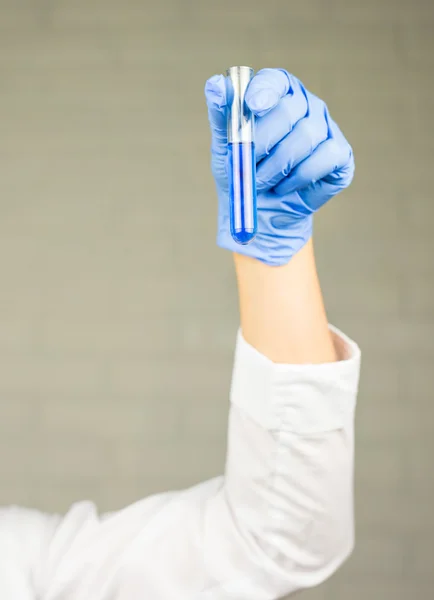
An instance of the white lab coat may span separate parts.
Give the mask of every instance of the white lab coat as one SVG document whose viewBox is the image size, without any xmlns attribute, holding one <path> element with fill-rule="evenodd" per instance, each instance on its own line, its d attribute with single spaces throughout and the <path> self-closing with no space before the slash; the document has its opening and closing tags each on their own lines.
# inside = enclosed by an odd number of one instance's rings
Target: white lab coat
<svg viewBox="0 0 434 600">
<path fill-rule="evenodd" d="M 91 502 L 74 504 L 64 518 L 13 507 L 0 510 L 0 600 L 273 600 L 300 589 L 318 584 L 330 576 L 348 556 L 353 546 L 353 423 L 359 374 L 360 352 L 356 344 L 334 329 L 335 341 L 341 360 L 333 364 L 313 365 L 274 364 L 255 350 L 238 334 L 231 394 L 227 457 L 225 474 L 185 490 L 159 494 L 144 499 L 118 512 L 100 516 Z"/>
</svg>

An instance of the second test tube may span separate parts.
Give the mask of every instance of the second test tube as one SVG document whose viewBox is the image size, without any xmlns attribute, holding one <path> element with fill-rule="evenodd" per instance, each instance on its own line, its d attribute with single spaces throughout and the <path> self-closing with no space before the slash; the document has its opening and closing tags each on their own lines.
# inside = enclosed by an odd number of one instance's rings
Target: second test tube
<svg viewBox="0 0 434 600">
<path fill-rule="evenodd" d="M 239 244 L 247 244 L 253 240 L 257 231 L 256 182 L 256 163 L 254 137 L 254 116 L 245 103 L 245 94 L 249 83 L 255 72 L 249 67 L 241 66 L 228 68 L 226 75 L 228 114 L 227 130 L 228 136 L 228 168 L 231 236 Z"/>
</svg>

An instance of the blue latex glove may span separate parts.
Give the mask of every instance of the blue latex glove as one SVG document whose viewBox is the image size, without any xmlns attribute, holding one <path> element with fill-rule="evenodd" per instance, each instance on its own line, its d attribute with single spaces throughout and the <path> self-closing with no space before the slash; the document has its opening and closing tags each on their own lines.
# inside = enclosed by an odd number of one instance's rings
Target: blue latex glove
<svg viewBox="0 0 434 600">
<path fill-rule="evenodd" d="M 257 186 L 258 232 L 256 237 L 249 245 L 243 246 L 235 243 L 230 234 L 227 163 L 226 101 L 225 78 L 221 75 L 212 76 L 206 83 L 205 92 L 212 135 L 212 171 L 216 182 L 219 204 L 217 244 L 223 248 L 253 257 L 269 265 L 281 265 L 287 263 L 296 252 L 302 248 L 311 236 L 313 215 L 323 204 L 351 183 L 354 172 L 354 162 L 352 150 L 336 123 L 331 118 L 324 102 L 305 89 L 297 78 L 281 69 L 263 69 L 256 74 L 250 83 L 246 95 L 246 102 L 256 116 L 255 138 L 257 165 Z"/>
</svg>

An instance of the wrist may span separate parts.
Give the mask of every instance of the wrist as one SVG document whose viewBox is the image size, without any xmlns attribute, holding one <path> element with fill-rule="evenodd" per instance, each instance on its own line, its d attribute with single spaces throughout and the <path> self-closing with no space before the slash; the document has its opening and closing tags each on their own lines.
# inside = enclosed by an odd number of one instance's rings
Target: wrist
<svg viewBox="0 0 434 600">
<path fill-rule="evenodd" d="M 257 259 L 234 253 L 234 258 L 239 292 L 241 327 L 246 341 L 274 362 L 295 364 L 331 362 L 337 359 L 328 325 L 315 265 L 312 241 L 309 241 L 287 264 L 279 266 L 270 266 Z"/>
</svg>

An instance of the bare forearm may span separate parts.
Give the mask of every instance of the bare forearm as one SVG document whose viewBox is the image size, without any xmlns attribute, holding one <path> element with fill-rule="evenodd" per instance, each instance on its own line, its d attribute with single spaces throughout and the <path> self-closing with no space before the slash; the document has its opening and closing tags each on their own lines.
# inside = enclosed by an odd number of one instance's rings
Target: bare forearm
<svg viewBox="0 0 434 600">
<path fill-rule="evenodd" d="M 276 363 L 285 363 L 298 364 L 334 362 L 337 358 L 328 324 L 316 269 L 312 241 L 310 241 L 285 266 L 271 267 L 261 262 L 239 254 L 234 254 L 234 258 L 239 291 L 241 326 L 245 340 L 260 352 Z"/>
</svg>

